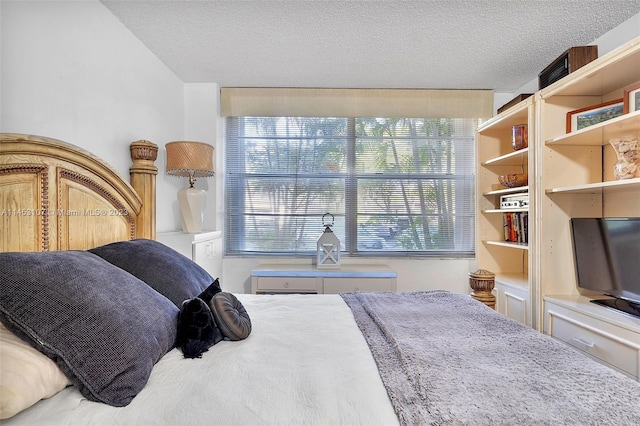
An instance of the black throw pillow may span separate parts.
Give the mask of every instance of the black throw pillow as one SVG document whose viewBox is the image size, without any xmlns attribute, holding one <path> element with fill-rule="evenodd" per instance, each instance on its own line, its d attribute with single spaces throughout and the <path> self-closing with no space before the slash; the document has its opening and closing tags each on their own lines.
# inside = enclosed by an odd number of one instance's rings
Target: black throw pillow
<svg viewBox="0 0 640 426">
<path fill-rule="evenodd" d="M 243 305 L 232 293 L 222 292 L 218 277 L 210 285 L 195 298 L 184 301 L 181 306 L 178 321 L 176 346 L 181 349 L 185 358 L 199 358 L 212 346 L 224 339 L 229 340 L 243 340 L 251 333 L 251 320 Z"/>
<path fill-rule="evenodd" d="M 208 305 L 200 298 L 197 297 L 192 299 L 187 300 L 182 303 L 178 319 L 176 346 L 180 348 L 185 358 L 201 358 L 203 352 L 207 352 L 209 348 L 223 339 L 222 334 L 216 324 L 212 313 Z"/>
<path fill-rule="evenodd" d="M 205 303 L 209 304 L 211 300 L 214 296 L 222 291 L 219 282 L 219 278 L 216 278 L 214 282 L 201 293 L 197 296 L 199 298 L 205 302 Z"/>
</svg>

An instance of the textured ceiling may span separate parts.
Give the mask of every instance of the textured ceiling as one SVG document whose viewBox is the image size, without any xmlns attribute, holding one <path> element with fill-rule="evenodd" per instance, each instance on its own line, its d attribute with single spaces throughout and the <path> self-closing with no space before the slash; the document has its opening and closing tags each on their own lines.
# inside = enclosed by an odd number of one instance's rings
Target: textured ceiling
<svg viewBox="0 0 640 426">
<path fill-rule="evenodd" d="M 640 11 L 640 0 L 438 0 L 406 1 L 178 1 L 102 0 L 104 5 L 184 82 L 214 82 L 224 87 L 441 88 L 493 89 L 499 92 L 513 92 L 536 77 L 543 68 L 569 47 L 588 44 Z"/>
</svg>

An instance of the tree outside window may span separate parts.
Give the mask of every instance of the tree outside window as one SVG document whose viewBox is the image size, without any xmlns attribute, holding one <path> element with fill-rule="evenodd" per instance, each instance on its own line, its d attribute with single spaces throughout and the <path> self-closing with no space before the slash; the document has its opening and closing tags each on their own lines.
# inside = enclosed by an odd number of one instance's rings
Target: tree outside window
<svg viewBox="0 0 640 426">
<path fill-rule="evenodd" d="M 329 211 L 337 218 L 333 230 L 341 241 L 343 252 L 349 255 L 472 255 L 474 245 L 474 183 L 473 168 L 475 119 L 280 117 L 233 117 L 227 119 L 225 190 L 225 225 L 228 254 L 314 254 L 316 241 L 322 230 L 321 216 Z"/>
</svg>

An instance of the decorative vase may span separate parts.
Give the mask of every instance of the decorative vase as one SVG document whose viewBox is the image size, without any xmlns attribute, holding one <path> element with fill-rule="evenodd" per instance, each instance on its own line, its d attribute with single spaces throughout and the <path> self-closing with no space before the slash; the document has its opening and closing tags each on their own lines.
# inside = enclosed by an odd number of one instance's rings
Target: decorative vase
<svg viewBox="0 0 640 426">
<path fill-rule="evenodd" d="M 639 166 L 640 157 L 638 151 L 638 137 L 634 136 L 626 136 L 612 139 L 609 142 L 613 148 L 616 154 L 617 160 L 613 167 L 613 173 L 616 180 L 629 179 L 636 177 L 640 177 L 640 164 Z"/>
<path fill-rule="evenodd" d="M 528 147 L 528 127 L 525 123 L 520 125 L 516 125 L 512 127 L 512 146 L 515 151 L 520 150 Z"/>
</svg>

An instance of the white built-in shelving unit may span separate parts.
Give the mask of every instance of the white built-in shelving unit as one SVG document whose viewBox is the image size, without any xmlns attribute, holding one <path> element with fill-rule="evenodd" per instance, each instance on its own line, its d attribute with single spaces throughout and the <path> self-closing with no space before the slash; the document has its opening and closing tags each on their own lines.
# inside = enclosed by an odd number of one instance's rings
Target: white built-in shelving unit
<svg viewBox="0 0 640 426">
<path fill-rule="evenodd" d="M 588 293 L 577 288 L 570 224 L 572 217 L 640 217 L 640 178 L 616 180 L 613 171 L 616 155 L 609 143 L 610 139 L 630 135 L 640 136 L 640 110 L 577 131 L 566 132 L 567 112 L 623 98 L 624 88 L 640 82 L 640 36 L 577 70 L 481 125 L 477 132 L 477 260 L 479 267 L 496 273 L 497 310 L 562 340 L 604 363 L 636 379 L 640 378 L 640 319 L 590 303 L 590 299 L 603 296 Z M 529 242 L 526 246 L 504 242 L 501 233 L 503 210 L 499 209 L 499 196 L 515 192 L 527 192 L 529 196 Z M 529 131 L 529 149 L 514 152 L 511 146 L 511 127 L 518 124 L 527 124 Z M 528 187 L 505 189 L 497 185 L 499 174 L 529 172 Z"/>
</svg>

